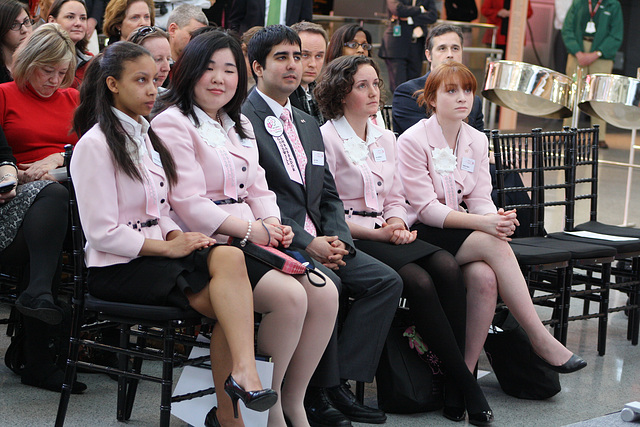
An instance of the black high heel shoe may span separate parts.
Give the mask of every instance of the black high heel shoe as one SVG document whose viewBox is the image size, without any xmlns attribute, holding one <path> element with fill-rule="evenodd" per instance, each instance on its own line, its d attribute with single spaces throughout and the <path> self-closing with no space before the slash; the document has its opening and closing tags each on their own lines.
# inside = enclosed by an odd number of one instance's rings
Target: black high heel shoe
<svg viewBox="0 0 640 427">
<path fill-rule="evenodd" d="M 218 420 L 217 417 L 217 408 L 215 405 L 209 412 L 206 416 L 204 425 L 206 426 L 204 427 L 221 427 L 221 425 Z"/>
<path fill-rule="evenodd" d="M 276 403 L 277 399 L 277 393 L 271 389 L 266 389 L 255 391 L 247 391 L 235 381 L 230 374 L 224 385 L 224 389 L 231 399 L 233 404 L 234 412 L 234 417 L 238 419 L 238 400 L 242 400 L 247 408 L 260 412 L 266 411 Z"/>
<path fill-rule="evenodd" d="M 487 410 L 477 413 L 469 413 L 469 423 L 476 426 L 487 426 L 491 424 L 494 418 L 493 414 L 491 410 Z"/>
<path fill-rule="evenodd" d="M 464 407 L 444 406 L 442 413 L 444 417 L 450 420 L 458 422 L 463 421 L 466 417 L 466 411 Z"/>
<path fill-rule="evenodd" d="M 548 367 L 554 371 L 562 374 L 566 374 L 574 372 L 579 370 L 587 366 L 587 362 L 577 355 L 573 354 L 568 361 L 563 364 L 559 366 L 553 365 L 548 362 L 540 356 L 536 354 L 537 357 Z"/>
</svg>

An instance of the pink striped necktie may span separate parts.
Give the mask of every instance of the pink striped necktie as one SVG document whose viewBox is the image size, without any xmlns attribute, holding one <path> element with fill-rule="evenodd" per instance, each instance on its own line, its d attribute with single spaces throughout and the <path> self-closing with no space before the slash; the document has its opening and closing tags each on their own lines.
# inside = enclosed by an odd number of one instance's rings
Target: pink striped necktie
<svg viewBox="0 0 640 427">
<path fill-rule="evenodd" d="M 305 174 L 307 162 L 307 157 L 301 142 L 292 122 L 289 110 L 285 108 L 280 117 L 284 126 L 284 131 L 293 148 L 303 181 L 305 184 Z M 308 214 L 305 214 L 304 230 L 315 237 L 317 234 L 316 228 Z"/>
</svg>

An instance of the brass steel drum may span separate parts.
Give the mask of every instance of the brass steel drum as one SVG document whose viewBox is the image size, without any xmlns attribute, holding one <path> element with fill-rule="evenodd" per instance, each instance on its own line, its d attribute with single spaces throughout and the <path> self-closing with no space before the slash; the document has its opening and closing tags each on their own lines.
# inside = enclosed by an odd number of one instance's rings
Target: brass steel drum
<svg viewBox="0 0 640 427">
<path fill-rule="evenodd" d="M 608 123 L 620 128 L 629 129 L 640 128 L 640 80 L 626 76 L 606 74 L 591 74 L 586 76 L 585 83 L 579 102 L 579 108 L 588 114 L 602 119 Z"/>
<path fill-rule="evenodd" d="M 565 75 L 543 67 L 525 63 L 513 61 L 500 60 L 488 63 L 482 93 L 484 97 L 497 104 L 527 115 L 551 118 L 563 118 L 571 116 L 574 98 L 574 84 L 570 78 Z"/>
</svg>

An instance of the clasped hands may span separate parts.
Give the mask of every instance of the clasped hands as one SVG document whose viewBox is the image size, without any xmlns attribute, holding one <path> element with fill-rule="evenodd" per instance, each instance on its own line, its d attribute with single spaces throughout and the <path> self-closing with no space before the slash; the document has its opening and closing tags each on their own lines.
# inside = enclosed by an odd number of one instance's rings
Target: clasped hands
<svg viewBox="0 0 640 427">
<path fill-rule="evenodd" d="M 510 236 L 515 232 L 515 228 L 520 225 L 517 216 L 515 209 L 507 211 L 501 208 L 494 214 L 489 214 L 485 215 L 486 226 L 484 231 L 504 241 L 511 241 Z"/>
<path fill-rule="evenodd" d="M 577 52 L 575 55 L 578 62 L 578 65 L 582 67 L 587 67 L 600 58 L 600 57 L 597 52 Z"/>
<path fill-rule="evenodd" d="M 253 222 L 252 227 L 253 231 L 249 240 L 254 243 L 274 247 L 282 246 L 282 247 L 286 248 L 290 246 L 293 240 L 294 234 L 290 226 L 280 224 L 275 218 L 269 218 L 265 220 L 257 220 Z"/>
<path fill-rule="evenodd" d="M 60 153 L 54 153 L 41 160 L 31 163 L 24 163 L 18 164 L 19 171 L 18 174 L 19 182 L 24 183 L 39 180 L 46 180 L 57 181 L 49 172 L 64 165 L 64 159 Z"/>
</svg>

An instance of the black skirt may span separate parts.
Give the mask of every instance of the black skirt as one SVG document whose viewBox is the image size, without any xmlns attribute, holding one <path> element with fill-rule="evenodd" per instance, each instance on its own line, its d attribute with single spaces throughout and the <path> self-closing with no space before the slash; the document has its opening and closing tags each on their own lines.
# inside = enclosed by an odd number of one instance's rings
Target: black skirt
<svg viewBox="0 0 640 427">
<path fill-rule="evenodd" d="M 433 227 L 421 223 L 417 223 L 410 229 L 418 231 L 418 239 L 436 245 L 446 250 L 455 256 L 463 243 L 474 230 L 466 229 L 461 229 L 447 228 L 445 229 Z"/>
<path fill-rule="evenodd" d="M 405 265 L 422 258 L 429 256 L 442 248 L 428 243 L 420 240 L 416 240 L 410 244 L 396 245 L 391 243 L 366 240 L 355 240 L 354 243 L 357 249 L 362 251 L 391 267 L 397 271 Z"/>
<path fill-rule="evenodd" d="M 210 250 L 222 245 L 215 245 L 209 248 L 195 251 L 185 257 L 176 259 L 153 256 L 145 256 L 137 258 L 125 264 L 119 264 L 103 267 L 90 267 L 87 279 L 89 292 L 93 295 L 104 300 L 138 304 L 173 306 L 184 308 L 190 307 L 185 293 L 188 289 L 191 293 L 198 293 L 207 286 L 210 280 L 207 258 Z M 245 262 L 252 289 L 264 275 L 272 268 L 257 260 L 245 256 Z"/>
</svg>

